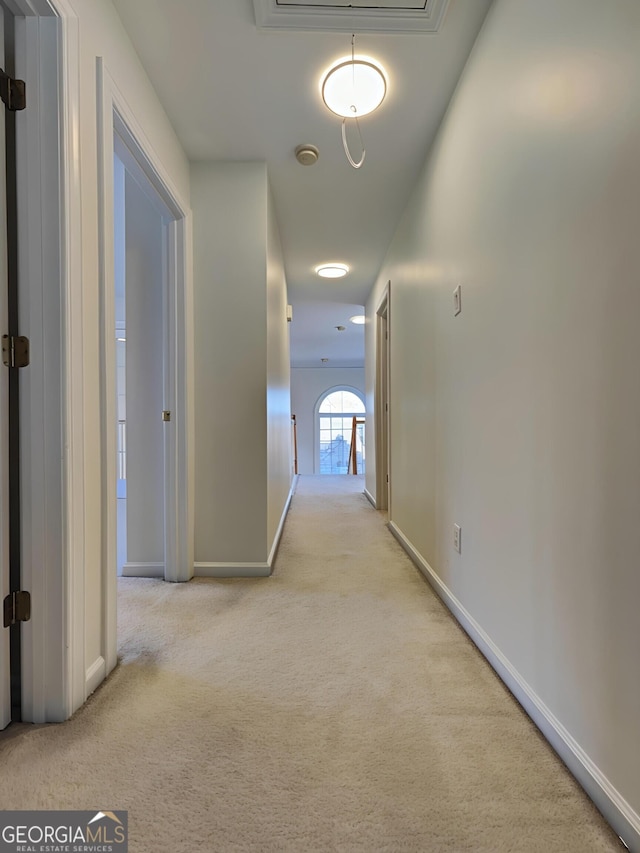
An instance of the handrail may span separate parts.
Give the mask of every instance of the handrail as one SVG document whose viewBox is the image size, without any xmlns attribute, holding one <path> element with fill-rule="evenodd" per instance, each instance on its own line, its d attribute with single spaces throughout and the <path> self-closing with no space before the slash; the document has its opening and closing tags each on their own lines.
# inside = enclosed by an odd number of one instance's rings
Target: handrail
<svg viewBox="0 0 640 853">
<path fill-rule="evenodd" d="M 351 440 L 349 452 L 349 459 L 347 473 L 352 473 L 357 476 L 357 453 L 356 448 L 357 426 L 366 424 L 364 419 L 358 419 L 355 415 L 352 419 L 352 427 Z M 354 471 L 350 471 L 352 467 Z"/>
</svg>

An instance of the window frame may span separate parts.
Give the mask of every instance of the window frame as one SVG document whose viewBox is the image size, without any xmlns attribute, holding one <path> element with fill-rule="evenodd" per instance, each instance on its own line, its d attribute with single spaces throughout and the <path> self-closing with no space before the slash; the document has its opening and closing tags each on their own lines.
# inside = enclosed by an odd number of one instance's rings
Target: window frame
<svg viewBox="0 0 640 853">
<path fill-rule="evenodd" d="M 340 413 L 340 416 L 352 418 L 353 416 L 365 418 L 366 414 L 365 394 L 359 389 L 353 386 L 344 384 L 339 384 L 328 388 L 318 397 L 314 409 L 314 474 L 320 474 L 320 417 L 331 417 L 330 413 L 321 413 L 320 408 L 325 399 L 332 394 L 340 391 L 344 391 L 352 393 L 361 401 L 364 411 L 360 412 L 350 412 Z"/>
</svg>

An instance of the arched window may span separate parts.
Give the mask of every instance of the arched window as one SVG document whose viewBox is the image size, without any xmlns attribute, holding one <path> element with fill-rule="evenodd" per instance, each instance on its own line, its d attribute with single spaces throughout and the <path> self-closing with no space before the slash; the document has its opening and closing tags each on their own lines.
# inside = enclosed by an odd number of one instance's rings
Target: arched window
<svg viewBox="0 0 640 853">
<path fill-rule="evenodd" d="M 349 469 L 349 457 L 352 439 L 353 417 L 364 421 L 365 407 L 361 393 L 355 388 L 344 386 L 331 388 L 320 397 L 317 406 L 317 433 L 318 437 L 316 461 L 316 471 L 321 474 L 346 474 Z M 365 469 L 364 424 L 357 424 L 355 438 L 357 473 L 362 475 Z"/>
</svg>

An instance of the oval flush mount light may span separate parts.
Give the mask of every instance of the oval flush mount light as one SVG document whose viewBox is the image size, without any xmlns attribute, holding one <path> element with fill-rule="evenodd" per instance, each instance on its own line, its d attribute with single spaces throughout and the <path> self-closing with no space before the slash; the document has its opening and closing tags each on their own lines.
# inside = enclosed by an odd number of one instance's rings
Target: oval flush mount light
<svg viewBox="0 0 640 853">
<path fill-rule="evenodd" d="M 362 56 L 344 57 L 333 65 L 323 76 L 321 82 L 321 92 L 324 103 L 330 110 L 341 117 L 358 118 L 373 112 L 383 102 L 387 89 L 387 78 L 384 69 L 370 57 Z"/>
<path fill-rule="evenodd" d="M 316 274 L 324 278 L 340 278 L 345 276 L 349 272 L 349 268 L 346 264 L 338 263 L 330 263 L 321 265 L 315 268 Z"/>
<path fill-rule="evenodd" d="M 350 318 L 350 322 L 357 325 L 361 325 L 365 323 L 366 319 L 365 315 L 355 315 Z"/>
</svg>

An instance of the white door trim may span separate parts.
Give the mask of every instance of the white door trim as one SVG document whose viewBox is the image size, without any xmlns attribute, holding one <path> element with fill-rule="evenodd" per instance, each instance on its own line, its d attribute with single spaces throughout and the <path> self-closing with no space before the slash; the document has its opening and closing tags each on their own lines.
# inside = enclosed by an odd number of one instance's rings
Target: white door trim
<svg viewBox="0 0 640 853">
<path fill-rule="evenodd" d="M 181 198 L 122 93 L 115 83 L 102 58 L 97 58 L 98 156 L 99 174 L 101 327 L 102 425 L 102 468 L 104 472 L 102 524 L 104 533 L 102 567 L 104 606 L 103 654 L 107 673 L 115 666 L 117 644 L 116 585 L 116 432 L 104 427 L 116 421 L 114 272 L 113 233 L 113 173 L 114 129 L 135 157 L 138 166 L 156 189 L 174 219 L 169 226 L 168 287 L 166 307 L 169 352 L 166 358 L 171 367 L 167 374 L 165 388 L 166 406 L 172 413 L 172 421 L 166 425 L 165 452 L 165 472 L 168 508 L 165 518 L 165 581 L 188 581 L 193 575 L 193 443 L 192 439 L 193 421 L 192 286 L 191 267 L 188 261 L 191 235 L 191 214 L 188 206 Z M 94 679 L 98 677 L 94 663 L 92 671 Z"/>
<path fill-rule="evenodd" d="M 78 20 L 68 0 L 11 0 L 16 17 L 16 73 L 27 82 L 27 109 L 17 115 L 18 161 L 20 306 L 20 331 L 31 338 L 31 363 L 21 376 L 22 566 L 23 587 L 32 594 L 32 620 L 22 626 L 22 719 L 37 722 L 65 720 L 84 700 L 84 460 L 83 349 L 80 187 L 78 154 L 79 54 Z"/>
<path fill-rule="evenodd" d="M 0 418 L 0 603 L 4 601 L 10 590 L 9 516 L 10 512 L 9 487 L 9 418 L 4 416 Z M 0 275 L 2 283 L 0 290 L 0 334 L 4 335 L 8 332 L 7 266 L 7 229 L 6 206 L 6 171 L 3 166 L 0 170 L 0 241 L 2 245 L 0 252 Z M 10 639 L 10 630 L 3 627 L 3 619 L 0 607 L 0 730 L 6 727 L 11 720 Z M 0 372 L 0 410 L 4 413 L 8 411 L 9 391 L 9 371 L 1 367 Z M 2 68 L 6 69 L 4 58 L 4 14 L 0 5 L 0 57 Z M 4 115 L 0 125 L 0 163 L 5 164 L 5 133 Z"/>
<path fill-rule="evenodd" d="M 377 509 L 386 510 L 391 518 L 391 469 L 390 446 L 390 283 L 389 281 L 376 309 L 375 342 L 376 373 L 375 386 L 375 406 L 374 410 L 375 424 L 376 484 L 376 498 L 375 505 Z M 382 337 L 386 332 L 386 337 Z"/>
</svg>

